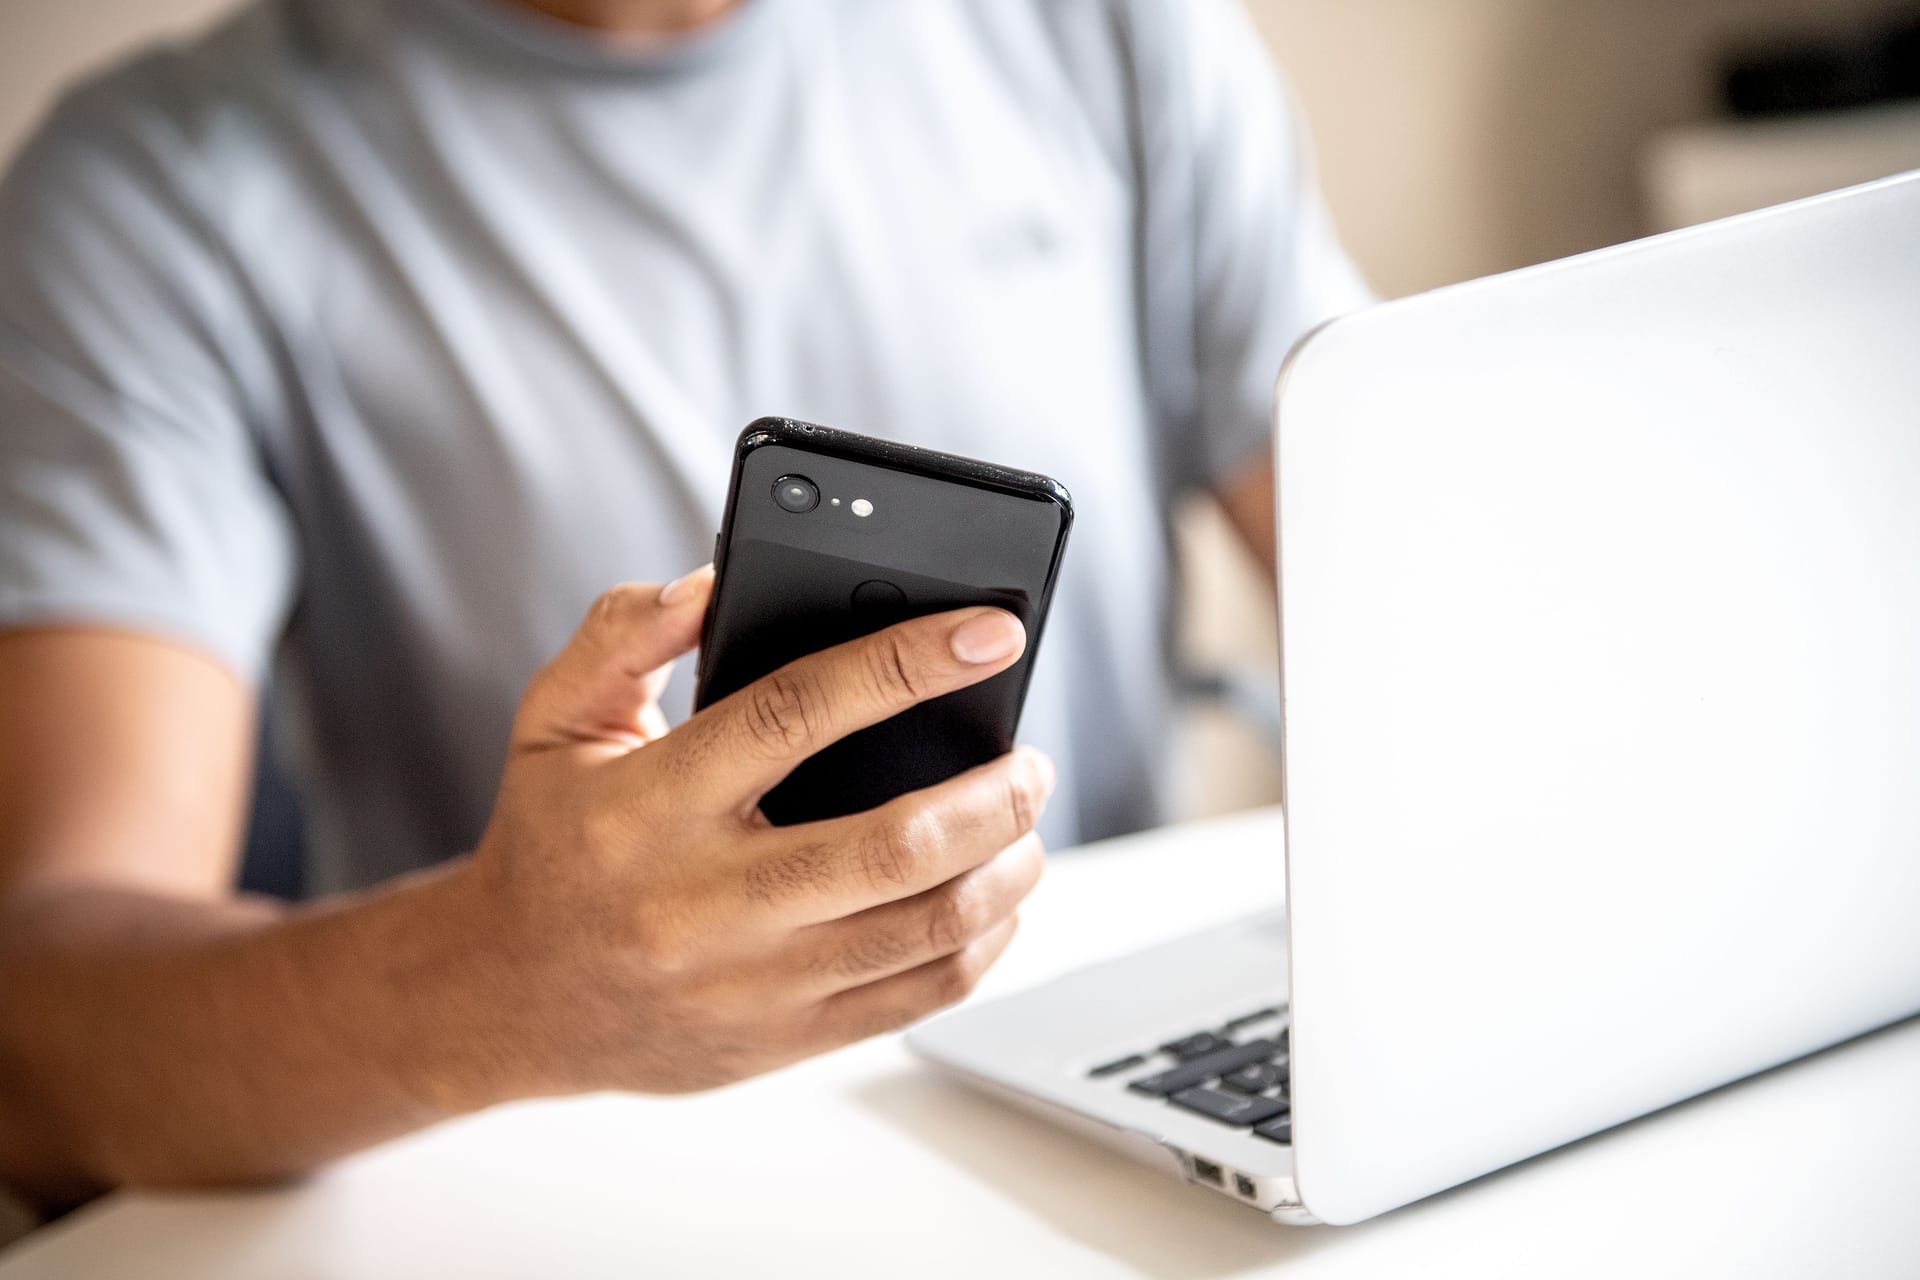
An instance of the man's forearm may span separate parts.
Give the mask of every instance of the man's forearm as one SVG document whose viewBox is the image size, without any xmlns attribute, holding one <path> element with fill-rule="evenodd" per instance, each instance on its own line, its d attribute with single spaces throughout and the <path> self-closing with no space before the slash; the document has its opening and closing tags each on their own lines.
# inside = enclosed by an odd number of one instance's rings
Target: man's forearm
<svg viewBox="0 0 1920 1280">
<path fill-rule="evenodd" d="M 514 1031 L 511 960 L 472 932 L 482 926 L 471 878 L 455 866 L 418 875 L 364 895 L 292 910 L 248 900 L 188 901 L 99 886 L 49 887 L 22 892 L 0 915 L 0 1181 L 27 1195 L 58 1201 L 117 1184 L 186 1185 L 271 1179 L 306 1170 L 332 1157 L 487 1103 L 539 1090 Z"/>
<path fill-rule="evenodd" d="M 1238 472 L 1226 478 L 1217 491 L 1216 496 L 1231 524 L 1247 548 L 1270 577 L 1277 573 L 1278 557 L 1276 518 L 1276 480 L 1270 453 L 1262 453 Z"/>
<path fill-rule="evenodd" d="M 375 1141 L 500 1100 L 599 1088 L 675 1093 L 719 1087 L 912 1022 L 966 995 L 1009 942 L 1018 905 L 1041 875 L 1045 851 L 1034 829 L 1055 782 L 1051 764 L 1026 747 L 860 814 L 776 828 L 757 812 L 766 792 L 833 741 L 1009 670 L 1026 649 L 1026 632 L 1015 616 L 986 606 L 915 618 L 801 659 L 666 730 L 657 700 L 672 662 L 695 647 L 713 579 L 703 568 L 667 588 L 629 583 L 603 595 L 561 654 L 535 674 L 517 712 L 495 809 L 472 857 L 359 896 L 294 910 L 214 899 L 223 880 L 224 828 L 198 770 L 170 769 L 180 723 L 197 723 L 214 697 L 181 697 L 176 713 L 121 727 L 120 766 L 102 769 L 93 738 L 75 731 L 75 701 L 97 726 L 169 687 L 162 660 L 117 698 L 98 695 L 118 668 L 169 649 L 88 664 L 67 643 L 13 647 L 12 683 L 0 644 L 0 706 L 0 785 L 0 972 L 0 1180 L 43 1200 L 77 1196 L 107 1184 L 227 1184 L 292 1174 Z M 228 696 L 223 754 L 235 780 L 238 704 Z M 130 857 L 136 831 L 162 853 Z M 184 886 L 169 900 L 136 882 Z"/>
</svg>

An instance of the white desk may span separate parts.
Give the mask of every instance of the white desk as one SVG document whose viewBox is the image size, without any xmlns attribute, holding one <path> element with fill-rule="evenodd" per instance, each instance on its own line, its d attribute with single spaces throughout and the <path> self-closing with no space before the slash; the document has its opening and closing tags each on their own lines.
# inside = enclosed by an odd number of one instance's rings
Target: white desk
<svg viewBox="0 0 1920 1280">
<path fill-rule="evenodd" d="M 377 1149 L 294 1188 L 259 1193 L 116 1195 L 0 1256 L 0 1280 L 206 1277 L 993 1276 L 1773 1276 L 1920 1276 L 1920 1022 L 1916 1020 L 1353 1228 L 1286 1229 L 1201 1188 L 1184 1187 L 927 1074 L 889 1037 L 715 1095 L 669 1100 L 608 1096 L 513 1106 Z M 1265 813 L 1122 840 L 1091 853 L 1059 856 L 1024 914 L 1023 932 L 985 989 L 1002 990 L 1263 904 L 1228 900 L 1227 886 L 1277 887 L 1277 815 Z M 1595 1052 L 1606 1052 L 1606 1028 L 1594 1027 Z"/>
</svg>

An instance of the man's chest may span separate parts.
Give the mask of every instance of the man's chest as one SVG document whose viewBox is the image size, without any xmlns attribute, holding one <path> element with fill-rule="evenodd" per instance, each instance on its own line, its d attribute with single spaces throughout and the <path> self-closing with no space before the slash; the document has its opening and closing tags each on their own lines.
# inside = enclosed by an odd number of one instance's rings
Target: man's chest
<svg viewBox="0 0 1920 1280">
<path fill-rule="evenodd" d="M 290 175 L 275 214 L 285 252 L 258 264 L 287 351 L 287 419 L 268 434 L 268 453 L 305 530 L 329 545 L 309 548 L 309 589 L 385 579 L 441 633 L 476 636 L 476 670 L 523 663 L 555 646 L 589 599 L 612 581 L 673 577 L 703 556 L 717 526 L 734 435 L 763 413 L 803 417 L 1052 473 L 1080 495 L 1080 538 L 1122 547 L 1140 541 L 1154 486 L 1140 364 L 1133 193 L 1092 140 L 1023 122 L 1016 104 L 993 102 L 958 121 L 943 97 L 903 84 L 877 112 L 861 94 L 792 91 L 783 111 L 743 111 L 702 132 L 640 100 L 554 113 L 492 99 L 385 104 L 407 119 L 328 140 L 323 165 Z"/>
<path fill-rule="evenodd" d="M 593 484 L 579 473 L 630 458 L 688 503 L 717 503 L 733 431 L 759 413 L 789 413 L 1025 465 L 1060 467 L 1094 428 L 1109 439 L 1135 427 L 1140 397 L 1132 212 L 1126 184 L 1094 155 L 1008 122 L 974 133 L 906 115 L 860 120 L 845 96 L 828 94 L 751 129 L 733 121 L 709 156 L 659 119 L 569 113 L 562 120 L 478 119 L 397 155 L 367 147 L 353 186 L 300 207 L 306 251 L 284 329 L 298 353 L 296 396 L 318 425 L 295 450 L 347 445 L 387 463 L 399 487 L 489 482 L 488 458 L 517 485 Z"/>
</svg>

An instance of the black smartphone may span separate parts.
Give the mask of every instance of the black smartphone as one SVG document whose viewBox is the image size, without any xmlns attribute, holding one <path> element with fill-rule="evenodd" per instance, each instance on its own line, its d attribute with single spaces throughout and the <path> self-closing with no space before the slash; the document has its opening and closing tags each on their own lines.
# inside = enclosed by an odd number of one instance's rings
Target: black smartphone
<svg viewBox="0 0 1920 1280">
<path fill-rule="evenodd" d="M 974 605 L 996 605 L 1020 617 L 1029 638 L 1019 662 L 988 680 L 924 703 L 837 742 L 809 758 L 761 801 L 762 812 L 778 826 L 818 820 L 866 810 L 995 758 L 1011 748 L 1072 520 L 1071 498 L 1060 484 L 1045 476 L 797 421 L 767 417 L 750 424 L 738 439 L 726 509 L 715 555 L 717 575 L 699 657 L 695 706 L 703 708 L 801 656 L 853 639 L 914 616 Z"/>
</svg>

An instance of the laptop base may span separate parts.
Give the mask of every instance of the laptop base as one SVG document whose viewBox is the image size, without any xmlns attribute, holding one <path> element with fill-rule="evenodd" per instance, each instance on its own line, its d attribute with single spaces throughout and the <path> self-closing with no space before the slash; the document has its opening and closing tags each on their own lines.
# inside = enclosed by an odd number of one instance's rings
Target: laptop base
<svg viewBox="0 0 1920 1280">
<path fill-rule="evenodd" d="M 1255 1132 L 1284 1133 L 1283 1088 L 1252 1089 L 1261 1066 L 1273 1076 L 1285 1034 L 1286 946 L 1284 914 L 1274 911 L 1219 926 L 1087 968 L 1021 993 L 969 1006 L 927 1024 L 908 1035 L 909 1047 L 956 1079 L 1158 1170 L 1296 1226 L 1313 1224 L 1295 1189 L 1291 1145 Z M 1244 1099 L 1247 1123 L 1192 1109 L 1195 1103 L 1230 1112 L 1229 1100 Z M 1156 1089 L 1162 1077 L 1180 1089 Z"/>
</svg>

